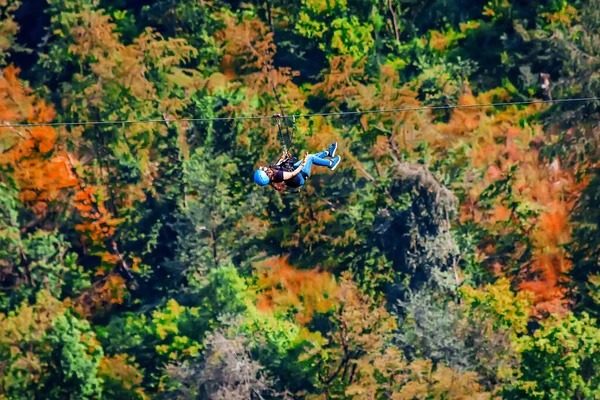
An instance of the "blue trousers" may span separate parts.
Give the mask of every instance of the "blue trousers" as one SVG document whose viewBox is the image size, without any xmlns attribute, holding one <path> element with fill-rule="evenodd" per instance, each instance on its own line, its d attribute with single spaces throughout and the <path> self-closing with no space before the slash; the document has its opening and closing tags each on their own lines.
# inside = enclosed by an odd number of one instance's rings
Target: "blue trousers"
<svg viewBox="0 0 600 400">
<path fill-rule="evenodd" d="M 324 150 L 315 154 L 309 154 L 306 164 L 302 170 L 302 171 L 306 177 L 310 176 L 311 171 L 313 164 L 320 166 L 327 166 L 327 167 L 331 166 L 331 161 L 324 158 L 328 155 L 328 150 Z M 297 167 L 302 163 L 302 159 L 293 165 Z"/>
</svg>

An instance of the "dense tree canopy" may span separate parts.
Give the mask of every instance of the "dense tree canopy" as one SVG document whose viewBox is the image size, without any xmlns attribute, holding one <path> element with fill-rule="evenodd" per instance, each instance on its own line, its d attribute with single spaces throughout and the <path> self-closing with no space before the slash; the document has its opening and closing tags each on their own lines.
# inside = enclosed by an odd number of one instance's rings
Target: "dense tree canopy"
<svg viewBox="0 0 600 400">
<path fill-rule="evenodd" d="M 435 399 L 482 398 L 588 399 L 600 397 L 599 144 L 600 100 L 544 104 L 538 100 L 593 97 L 600 93 L 600 0 L 540 1 L 277 0 L 270 2 L 168 0 L 0 0 L 0 399 Z M 317 167 L 301 191 L 288 195 L 254 185 L 251 175 L 258 165 L 275 161 L 283 149 L 277 125 L 267 116 L 283 111 L 298 118 L 281 122 L 292 135 L 291 151 L 300 158 L 305 151 L 318 152 L 337 140 L 343 163 L 333 172 Z M 481 104 L 513 101 L 534 103 L 487 106 Z M 305 116 L 347 111 L 346 115 Z M 359 113 L 388 109 L 405 111 Z"/>
</svg>

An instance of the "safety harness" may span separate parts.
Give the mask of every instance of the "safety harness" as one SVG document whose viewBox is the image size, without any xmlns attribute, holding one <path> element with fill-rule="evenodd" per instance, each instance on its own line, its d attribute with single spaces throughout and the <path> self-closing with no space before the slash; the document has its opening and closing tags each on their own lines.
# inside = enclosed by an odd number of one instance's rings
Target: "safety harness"
<svg viewBox="0 0 600 400">
<path fill-rule="evenodd" d="M 274 114 L 273 117 L 277 122 L 278 130 L 281 140 L 285 154 L 289 154 L 288 149 L 284 136 L 283 131 L 281 124 L 281 114 Z M 289 173 L 295 169 L 294 164 L 298 161 L 298 157 L 292 156 L 286 160 L 281 164 Z M 291 136 L 288 128 L 286 123 L 286 131 L 289 145 L 291 146 Z M 296 130 L 295 116 L 292 116 L 292 130 L 295 134 Z"/>
</svg>

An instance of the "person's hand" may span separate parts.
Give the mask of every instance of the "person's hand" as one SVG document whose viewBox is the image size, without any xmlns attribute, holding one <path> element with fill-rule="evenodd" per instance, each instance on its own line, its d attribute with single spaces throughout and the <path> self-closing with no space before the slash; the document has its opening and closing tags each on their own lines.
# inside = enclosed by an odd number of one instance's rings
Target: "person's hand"
<svg viewBox="0 0 600 400">
<path fill-rule="evenodd" d="M 307 162 L 309 154 L 308 151 L 306 151 L 303 159 L 302 163 L 303 167 Z"/>
</svg>

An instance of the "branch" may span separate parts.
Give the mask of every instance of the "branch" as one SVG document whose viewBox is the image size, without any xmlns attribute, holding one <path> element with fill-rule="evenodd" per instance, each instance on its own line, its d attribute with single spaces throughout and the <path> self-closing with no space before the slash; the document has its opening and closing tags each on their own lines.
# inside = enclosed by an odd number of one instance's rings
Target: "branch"
<svg viewBox="0 0 600 400">
<path fill-rule="evenodd" d="M 163 119 L 167 127 L 170 127 L 170 122 L 165 113 L 163 113 Z"/>
<path fill-rule="evenodd" d="M 376 179 L 362 167 L 362 166 L 359 161 L 358 164 L 354 167 L 358 170 L 368 179 L 373 182 L 376 182 Z"/>
<path fill-rule="evenodd" d="M 105 244 L 111 254 L 116 255 L 119 261 L 118 265 L 122 269 L 129 280 L 136 281 L 130 270 L 126 260 L 120 251 L 116 242 L 112 234 L 107 234 L 107 238 L 105 240 Z M 67 152 L 67 157 L 69 161 L 71 172 L 76 179 L 78 189 L 86 193 L 87 187 L 75 169 L 73 160 L 71 154 Z M 101 211 L 95 198 L 88 194 L 88 199 L 95 213 L 99 217 L 105 217 Z M 108 228 L 105 223 L 100 222 L 104 228 Z"/>
<path fill-rule="evenodd" d="M 336 209 L 335 205 L 328 200 L 324 198 L 321 198 L 324 202 L 330 206 L 332 211 L 335 211 Z"/>
<path fill-rule="evenodd" d="M 273 31 L 273 37 L 275 31 L 274 22 L 271 8 L 270 1 L 268 0 L 266 2 L 267 16 L 272 33 Z"/>
<path fill-rule="evenodd" d="M 388 3 L 389 10 L 391 14 L 392 18 L 395 36 L 397 42 L 400 43 L 399 31 L 397 21 L 396 15 L 393 9 L 393 7 L 392 0 L 389 0 Z"/>
<path fill-rule="evenodd" d="M 13 133 L 15 133 L 20 136 L 23 140 L 27 140 L 27 138 L 20 132 L 13 127 L 8 121 L 4 121 L 4 126 L 8 127 Z"/>
<path fill-rule="evenodd" d="M 376 179 L 364 169 L 360 163 L 359 161 L 358 164 L 355 168 L 364 174 L 369 180 L 377 185 Z M 385 192 L 390 200 L 394 203 L 396 202 L 395 200 L 387 188 L 384 188 Z"/>
<path fill-rule="evenodd" d="M 348 354 L 346 354 L 340 363 L 338 367 L 334 373 L 327 379 L 323 382 L 327 385 L 328 385 L 338 376 L 342 369 L 346 366 L 350 359 Z"/>
<path fill-rule="evenodd" d="M 344 356 L 338 367 L 334 372 L 324 383 L 328 385 L 337 377 L 342 370 L 346 368 L 348 363 L 352 357 L 350 352 L 348 350 L 348 345 L 346 335 L 347 328 L 345 322 L 341 317 L 341 315 L 343 312 L 343 307 L 341 307 L 339 312 L 340 316 L 340 336 L 344 353 Z"/>
</svg>

